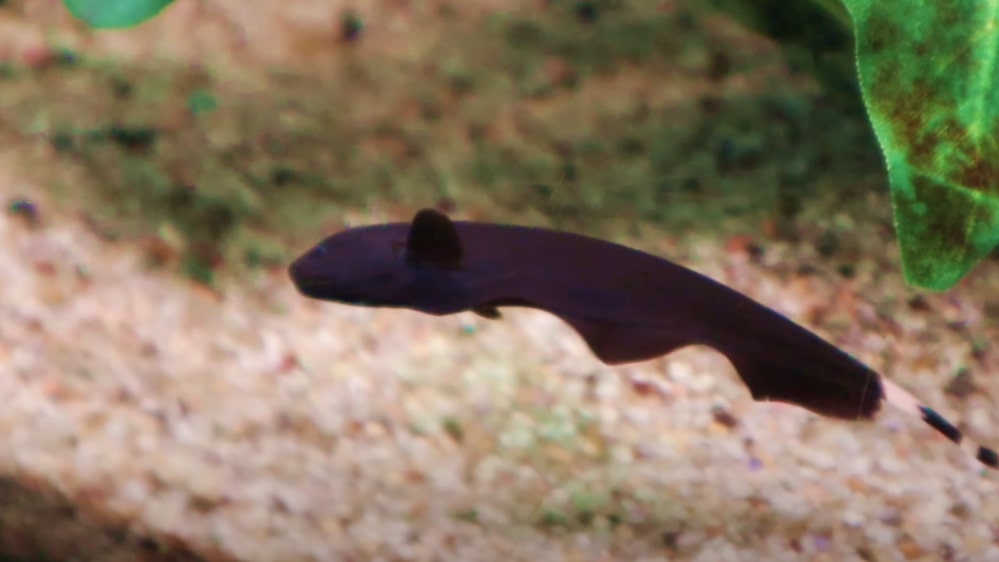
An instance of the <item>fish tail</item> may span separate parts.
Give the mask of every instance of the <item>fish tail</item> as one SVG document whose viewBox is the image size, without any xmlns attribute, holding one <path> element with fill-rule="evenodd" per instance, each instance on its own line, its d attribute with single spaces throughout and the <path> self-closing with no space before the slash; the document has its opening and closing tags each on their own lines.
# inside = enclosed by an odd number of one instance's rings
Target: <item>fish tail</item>
<svg viewBox="0 0 999 562">
<path fill-rule="evenodd" d="M 928 425 L 954 443 L 958 445 L 981 463 L 993 469 L 999 469 L 999 453 L 994 449 L 986 447 L 965 438 L 962 433 L 957 427 L 931 408 L 923 404 L 913 395 L 892 382 L 882 377 L 881 380 L 884 391 L 886 402 L 912 415 L 920 418 Z"/>
</svg>

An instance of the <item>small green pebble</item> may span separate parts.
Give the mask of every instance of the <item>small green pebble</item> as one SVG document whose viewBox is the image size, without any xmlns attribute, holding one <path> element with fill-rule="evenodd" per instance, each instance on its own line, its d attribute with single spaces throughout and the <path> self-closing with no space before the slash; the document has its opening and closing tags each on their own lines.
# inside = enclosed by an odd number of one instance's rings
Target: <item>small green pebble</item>
<svg viewBox="0 0 999 562">
<path fill-rule="evenodd" d="M 442 425 L 445 432 L 453 439 L 457 442 L 462 442 L 464 437 L 463 427 L 457 419 L 449 417 L 444 420 Z"/>
<path fill-rule="evenodd" d="M 206 90 L 196 90 L 189 95 L 187 102 L 188 111 L 195 116 L 209 113 L 217 109 L 218 105 L 216 97 Z"/>
</svg>

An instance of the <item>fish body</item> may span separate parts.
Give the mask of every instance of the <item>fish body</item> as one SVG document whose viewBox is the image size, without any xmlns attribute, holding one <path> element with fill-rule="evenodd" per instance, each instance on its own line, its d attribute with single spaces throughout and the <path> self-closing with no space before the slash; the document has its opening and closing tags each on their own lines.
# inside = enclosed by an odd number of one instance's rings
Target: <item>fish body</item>
<svg viewBox="0 0 999 562">
<path fill-rule="evenodd" d="M 602 362 L 616 364 L 648 360 L 690 345 L 706 345 L 726 355 L 756 400 L 788 402 L 829 417 L 853 420 L 871 419 L 886 401 L 917 416 L 956 443 L 963 442 L 960 431 L 928 407 L 844 351 L 777 312 L 708 277 L 663 258 L 611 242 L 572 233 L 532 227 L 451 220 L 439 211 L 424 209 L 409 223 L 390 223 L 351 228 L 328 237 L 293 262 L 288 271 L 297 289 L 307 297 L 353 305 L 404 308 L 438 316 L 472 311 L 488 318 L 498 318 L 501 307 L 531 307 L 556 315 L 572 327 Z M 971 451 L 983 464 L 999 469 L 999 460 L 994 450 L 971 444 Z"/>
</svg>

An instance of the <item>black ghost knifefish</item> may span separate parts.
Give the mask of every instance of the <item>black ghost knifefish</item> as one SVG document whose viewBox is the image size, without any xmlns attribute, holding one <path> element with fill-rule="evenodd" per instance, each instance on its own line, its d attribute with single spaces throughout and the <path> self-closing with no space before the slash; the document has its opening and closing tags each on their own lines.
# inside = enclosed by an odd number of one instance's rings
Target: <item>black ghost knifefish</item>
<svg viewBox="0 0 999 562">
<path fill-rule="evenodd" d="M 829 417 L 852 420 L 871 420 L 885 402 L 916 416 L 991 468 L 999 468 L 997 451 L 966 441 L 958 428 L 916 398 L 842 350 L 775 311 L 710 278 L 662 258 L 604 240 L 541 228 L 453 220 L 433 209 L 418 211 L 411 223 L 390 223 L 351 228 L 326 238 L 292 263 L 288 272 L 297 289 L 307 297 L 359 306 L 404 308 L 438 316 L 470 311 L 491 319 L 500 318 L 499 307 L 530 307 L 554 314 L 571 326 L 600 360 L 610 365 L 652 359 L 693 344 L 707 345 L 727 357 L 756 400 L 786 402 Z"/>
</svg>

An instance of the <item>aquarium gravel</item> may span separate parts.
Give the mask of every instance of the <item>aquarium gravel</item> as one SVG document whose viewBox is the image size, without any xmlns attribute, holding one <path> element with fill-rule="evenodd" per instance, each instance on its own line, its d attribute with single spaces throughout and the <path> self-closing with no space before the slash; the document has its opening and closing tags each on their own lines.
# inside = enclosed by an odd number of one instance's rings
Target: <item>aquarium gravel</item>
<svg viewBox="0 0 999 562">
<path fill-rule="evenodd" d="M 541 312 L 510 310 L 500 322 L 469 315 L 440 318 L 392 310 L 368 310 L 311 302 L 296 295 L 280 268 L 216 292 L 147 266 L 136 247 L 104 242 L 75 217 L 42 202 L 43 222 L 34 226 L 16 214 L 1 217 L 0 304 L 0 401 L 0 471 L 5 478 L 64 495 L 95 529 L 122 524 L 154 551 L 183 546 L 205 560 L 285 561 L 292 560 L 649 560 L 706 561 L 793 560 L 999 560 L 997 478 L 920 422 L 889 411 L 870 425 L 827 420 L 791 406 L 754 403 L 723 357 L 705 349 L 689 348 L 661 360 L 611 369 L 597 362 L 567 326 Z M 989 375 L 999 356 L 991 346 L 971 348 L 970 335 L 992 340 L 996 327 L 981 311 L 996 288 L 996 263 L 985 264 L 954 294 L 921 296 L 916 307 L 875 231 L 839 217 L 860 240 L 855 276 L 845 280 L 832 268 L 800 276 L 796 263 L 814 259 L 814 251 L 782 242 L 768 242 L 765 257 L 756 260 L 738 245 L 704 236 L 644 241 L 647 246 L 722 280 L 821 332 L 908 388 L 984 442 L 997 441 L 997 386 Z M 961 367 L 971 370 L 978 390 L 962 399 L 943 393 Z M 10 537 L 0 527 L 0 547 L 15 553 L 33 530 Z M 18 504 L 7 504 L 3 518 L 17 518 Z M 33 531 L 47 537 L 56 524 Z"/>
</svg>

